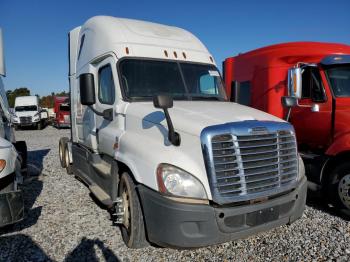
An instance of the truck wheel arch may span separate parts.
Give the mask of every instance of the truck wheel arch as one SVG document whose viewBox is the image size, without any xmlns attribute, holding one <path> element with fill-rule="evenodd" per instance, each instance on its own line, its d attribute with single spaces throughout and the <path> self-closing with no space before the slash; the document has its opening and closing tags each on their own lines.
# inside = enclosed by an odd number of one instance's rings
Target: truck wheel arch
<svg viewBox="0 0 350 262">
<path fill-rule="evenodd" d="M 340 153 L 334 156 L 331 156 L 326 162 L 322 170 L 321 176 L 320 180 L 321 180 L 322 187 L 326 186 L 330 178 L 331 173 L 332 175 L 332 170 L 336 167 L 338 163 L 342 163 L 350 160 L 350 150 L 348 151 L 340 152 Z"/>
</svg>

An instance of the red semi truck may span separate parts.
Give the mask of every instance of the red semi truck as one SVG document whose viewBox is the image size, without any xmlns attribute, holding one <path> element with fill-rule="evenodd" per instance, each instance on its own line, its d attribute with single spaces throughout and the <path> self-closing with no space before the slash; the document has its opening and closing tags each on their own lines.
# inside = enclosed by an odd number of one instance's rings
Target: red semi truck
<svg viewBox="0 0 350 262">
<path fill-rule="evenodd" d="M 273 45 L 228 58 L 223 63 L 223 71 L 227 93 L 232 101 L 259 109 L 289 121 L 294 125 L 298 141 L 299 150 L 304 160 L 310 188 L 318 190 L 334 207 L 349 211 L 350 207 L 350 46 L 342 44 L 310 42 L 293 42 Z"/>
<path fill-rule="evenodd" d="M 55 97 L 54 98 L 54 111 L 55 115 L 54 124 L 57 128 L 66 127 L 70 127 L 71 122 L 70 119 L 70 112 L 69 97 L 65 96 L 57 96 Z"/>
</svg>

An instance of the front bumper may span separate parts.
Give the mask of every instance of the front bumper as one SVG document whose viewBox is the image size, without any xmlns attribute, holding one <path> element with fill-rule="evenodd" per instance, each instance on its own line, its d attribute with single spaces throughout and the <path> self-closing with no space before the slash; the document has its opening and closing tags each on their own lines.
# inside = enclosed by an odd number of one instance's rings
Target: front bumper
<svg viewBox="0 0 350 262">
<path fill-rule="evenodd" d="M 70 128 L 71 127 L 71 123 L 62 122 L 58 122 L 57 126 L 58 125 L 61 127 L 65 127 Z"/>
<path fill-rule="evenodd" d="M 3 193 L 0 194 L 0 227 L 15 223 L 23 219 L 24 213 L 24 205 L 22 191 L 18 190 L 19 191 L 15 191 Z"/>
<path fill-rule="evenodd" d="M 215 207 L 211 205 L 187 204 L 173 201 L 142 185 L 138 186 L 138 190 L 140 194 L 148 238 L 150 242 L 163 246 L 185 248 L 206 246 L 234 240 L 242 238 L 286 224 L 290 224 L 302 216 L 305 207 L 307 186 L 305 177 L 294 190 L 287 194 L 275 198 L 262 203 L 229 207 Z"/>
</svg>

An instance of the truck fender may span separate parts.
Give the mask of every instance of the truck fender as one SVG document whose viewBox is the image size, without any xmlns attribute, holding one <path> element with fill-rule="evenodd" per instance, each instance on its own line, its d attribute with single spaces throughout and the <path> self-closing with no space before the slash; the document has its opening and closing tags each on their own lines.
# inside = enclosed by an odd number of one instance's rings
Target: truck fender
<svg viewBox="0 0 350 262">
<path fill-rule="evenodd" d="M 339 136 L 335 138 L 335 139 L 328 149 L 327 148 L 326 155 L 332 156 L 335 156 L 343 152 L 345 152 L 350 151 L 350 133 L 346 133 Z"/>
</svg>

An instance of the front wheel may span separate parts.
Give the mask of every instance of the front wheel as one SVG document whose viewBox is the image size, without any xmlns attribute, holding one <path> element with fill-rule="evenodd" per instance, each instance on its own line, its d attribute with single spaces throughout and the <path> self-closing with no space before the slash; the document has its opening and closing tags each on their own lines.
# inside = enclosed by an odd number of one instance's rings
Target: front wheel
<svg viewBox="0 0 350 262">
<path fill-rule="evenodd" d="M 66 142 L 65 147 L 65 154 L 64 152 L 65 162 L 67 174 L 71 175 L 73 174 L 72 165 L 70 162 L 69 155 L 69 150 L 67 144 Z"/>
<path fill-rule="evenodd" d="M 42 128 L 42 124 L 43 123 L 39 122 L 37 124 L 37 130 L 41 130 Z"/>
<path fill-rule="evenodd" d="M 332 173 L 330 178 L 330 182 L 328 186 L 328 192 L 331 197 L 332 204 L 337 208 L 342 209 L 346 209 L 350 210 L 350 163 L 344 163 L 337 166 Z"/>
<path fill-rule="evenodd" d="M 121 232 L 124 243 L 130 248 L 139 248 L 145 247 L 149 244 L 146 239 L 143 215 L 139 199 L 135 189 L 135 185 L 129 174 L 125 172 L 121 176 L 119 188 L 119 195 L 122 199 L 124 216 L 123 214 L 123 223 L 121 226 Z"/>
<path fill-rule="evenodd" d="M 67 142 L 70 140 L 66 137 L 62 137 L 61 139 L 60 137 L 59 144 L 59 157 L 60 163 L 62 168 L 66 168 L 67 167 L 66 164 L 66 159 L 65 155 Z"/>
</svg>

